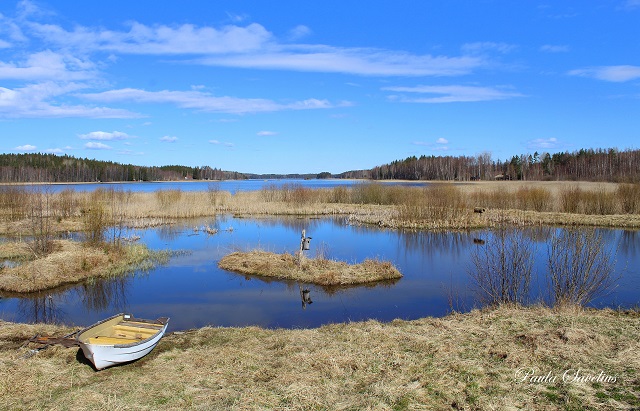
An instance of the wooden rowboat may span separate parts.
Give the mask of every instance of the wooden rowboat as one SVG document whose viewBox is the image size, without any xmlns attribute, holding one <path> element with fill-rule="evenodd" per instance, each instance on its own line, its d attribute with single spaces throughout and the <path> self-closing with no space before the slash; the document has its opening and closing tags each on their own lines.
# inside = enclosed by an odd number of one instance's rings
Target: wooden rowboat
<svg viewBox="0 0 640 411">
<path fill-rule="evenodd" d="M 161 318 L 154 320 L 137 319 L 128 314 L 118 314 L 79 331 L 76 337 L 77 344 L 81 347 L 85 357 L 93 363 L 96 369 L 100 370 L 115 365 L 136 360 L 148 354 L 158 343 L 166 331 L 169 319 Z"/>
</svg>

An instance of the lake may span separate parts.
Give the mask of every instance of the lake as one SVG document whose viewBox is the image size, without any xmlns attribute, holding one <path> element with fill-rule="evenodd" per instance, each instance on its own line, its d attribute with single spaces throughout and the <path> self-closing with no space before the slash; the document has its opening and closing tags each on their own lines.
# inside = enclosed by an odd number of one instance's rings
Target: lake
<svg viewBox="0 0 640 411">
<path fill-rule="evenodd" d="M 129 182 L 99 183 L 60 183 L 45 185 L 54 192 L 58 192 L 68 189 L 80 192 L 90 192 L 99 189 L 111 189 L 136 192 L 152 192 L 160 190 L 205 191 L 212 189 L 229 192 L 233 194 L 244 191 L 255 191 L 270 187 L 281 187 L 286 184 L 298 184 L 308 188 L 331 188 L 339 186 L 352 186 L 356 184 L 361 184 L 368 180 L 332 179 L 249 179 L 247 180 L 236 180 L 204 181 L 200 180 L 160 182 Z M 406 186 L 425 186 L 430 183 L 417 181 L 385 181 L 381 184 L 386 184 Z M 42 184 L 34 185 L 27 184 L 23 186 L 41 188 Z M 0 183 L 0 187 L 7 186 Z"/>
<path fill-rule="evenodd" d="M 0 318 L 10 321 L 27 322 L 45 321 L 79 325 L 87 325 L 118 312 L 126 311 L 140 317 L 171 317 L 170 331 L 206 326 L 243 326 L 254 325 L 271 328 L 306 328 L 331 323 L 376 319 L 382 321 L 447 315 L 451 310 L 466 311 L 478 306 L 469 276 L 472 251 L 482 246 L 476 240 L 492 241 L 492 232 L 485 230 L 462 232 L 435 232 L 386 229 L 348 225 L 345 218 L 239 218 L 221 217 L 188 221 L 177 225 L 130 231 L 125 235 L 138 235 L 151 249 L 185 251 L 172 257 L 167 265 L 116 280 L 98 280 L 19 298 L 3 295 L 0 299 Z M 223 256 L 234 251 L 258 248 L 274 252 L 294 252 L 298 249 L 302 228 L 311 238 L 311 249 L 306 255 L 312 258 L 318 251 L 330 258 L 353 263 L 372 257 L 391 261 L 405 276 L 391 283 L 345 288 L 325 288 L 313 285 L 245 276 L 218 269 L 217 262 Z M 640 238 L 637 231 L 599 229 L 612 250 L 616 250 L 615 271 L 619 277 L 615 290 L 591 303 L 597 307 L 637 307 L 640 302 Z M 536 271 L 540 277 L 534 278 L 531 298 L 535 300 L 547 297 L 545 278 L 547 243 L 554 228 L 530 228 L 525 231 L 536 247 Z M 299 286 L 310 288 L 312 303 L 303 308 Z M 212 236 L 196 229 L 207 225 L 220 229 Z"/>
</svg>

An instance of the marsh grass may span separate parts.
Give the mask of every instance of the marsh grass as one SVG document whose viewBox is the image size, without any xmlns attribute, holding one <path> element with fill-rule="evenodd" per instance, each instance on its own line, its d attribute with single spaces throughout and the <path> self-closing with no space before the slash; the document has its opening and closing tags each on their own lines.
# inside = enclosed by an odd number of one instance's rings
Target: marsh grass
<svg viewBox="0 0 640 411">
<path fill-rule="evenodd" d="M 136 244 L 123 247 L 113 247 L 103 244 L 99 246 L 90 246 L 67 240 L 58 240 L 53 242 L 53 250 L 47 256 L 40 258 L 27 259 L 16 267 L 8 267 L 0 270 L 0 290 L 20 293 L 31 292 L 53 288 L 61 285 L 79 282 L 90 278 L 113 277 L 132 272 L 138 269 L 150 268 L 154 263 L 163 261 L 144 245 Z M 21 244 L 16 244 L 12 246 L 4 245 L 3 250 L 13 249 L 13 255 L 28 255 Z"/>
<path fill-rule="evenodd" d="M 240 216 L 261 215 L 299 215 L 314 216 L 346 215 L 350 224 L 372 224 L 393 228 L 440 229 L 463 229 L 494 226 L 496 213 L 511 213 L 513 221 L 522 224 L 558 224 L 599 225 L 611 227 L 640 227 L 640 189 L 638 184 L 625 184 L 573 182 L 506 182 L 447 183 L 435 182 L 423 187 L 406 187 L 376 182 L 366 182 L 326 189 L 311 189 L 298 184 L 272 185 L 255 192 L 239 192 L 235 194 L 220 190 L 214 185 L 204 192 L 183 192 L 179 190 L 162 190 L 152 193 L 137 192 L 133 193 L 101 189 L 94 192 L 75 192 L 68 190 L 52 194 L 42 214 L 52 232 L 83 230 L 98 242 L 109 233 L 111 242 L 117 242 L 118 233 L 124 227 L 138 228 L 170 224 L 179 219 L 215 216 L 224 212 Z M 19 187 L 11 187 L 0 190 L 0 232 L 13 235 L 31 235 L 33 223 L 24 204 L 34 203 L 35 199 L 30 191 Z M 472 212 L 475 207 L 485 208 L 487 213 L 479 216 Z"/>
<path fill-rule="evenodd" d="M 308 330 L 269 330 L 256 327 L 236 328 L 203 328 L 165 336 L 151 353 L 137 362 L 96 372 L 87 363 L 78 360 L 76 348 L 51 347 L 26 360 L 21 358 L 30 347 L 19 347 L 36 333 L 61 336 L 72 331 L 69 327 L 0 323 L 0 409 L 95 409 L 96 404 L 108 409 L 214 409 L 237 410 L 279 409 L 296 410 L 323 409 L 339 410 L 393 409 L 569 409 L 602 410 L 634 409 L 640 407 L 638 376 L 639 369 L 638 312 L 601 311 L 573 309 L 555 310 L 539 307 L 525 309 L 506 305 L 498 308 L 412 321 L 396 320 L 385 324 L 375 321 L 334 324 Z M 579 370 L 594 375 L 603 372 L 616 378 L 615 382 L 562 382 L 565 370 Z M 523 374 L 532 370 L 538 378 L 550 373 L 556 381 L 540 382 L 522 379 Z"/>
<path fill-rule="evenodd" d="M 279 254 L 258 250 L 253 250 L 248 252 L 235 252 L 227 255 L 220 259 L 218 266 L 223 269 L 243 274 L 293 280 L 325 286 L 331 286 L 361 284 L 387 280 L 398 279 L 402 277 L 401 273 L 395 268 L 391 262 L 368 259 L 361 263 L 353 264 L 328 259 L 321 255 L 314 258 L 303 258 L 300 265 L 299 257 L 287 253 Z"/>
</svg>

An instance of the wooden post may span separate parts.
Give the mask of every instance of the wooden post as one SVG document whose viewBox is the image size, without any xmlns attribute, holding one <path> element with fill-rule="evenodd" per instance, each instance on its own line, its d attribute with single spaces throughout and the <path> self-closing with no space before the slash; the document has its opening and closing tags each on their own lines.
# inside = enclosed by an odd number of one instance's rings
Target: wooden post
<svg viewBox="0 0 640 411">
<path fill-rule="evenodd" d="M 299 255 L 299 268 L 303 267 L 302 266 L 303 252 L 304 243 L 306 234 L 306 230 L 304 229 L 303 228 L 302 232 L 300 244 Z"/>
</svg>

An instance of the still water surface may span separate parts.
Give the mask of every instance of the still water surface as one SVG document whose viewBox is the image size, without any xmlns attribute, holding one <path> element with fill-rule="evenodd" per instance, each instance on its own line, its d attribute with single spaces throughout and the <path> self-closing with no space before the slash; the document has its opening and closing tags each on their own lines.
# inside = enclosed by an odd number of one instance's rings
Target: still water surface
<svg viewBox="0 0 640 411">
<path fill-rule="evenodd" d="M 491 231 L 442 233 L 392 230 L 347 225 L 344 218 L 280 218 L 244 219 L 222 216 L 172 226 L 132 231 L 126 235 L 140 235 L 140 241 L 157 250 L 184 250 L 188 252 L 173 256 L 169 263 L 146 273 L 138 272 L 124 279 L 96 281 L 20 298 L 5 295 L 0 298 L 0 319 L 25 322 L 52 321 L 78 325 L 87 325 L 118 312 L 126 311 L 140 317 L 171 317 L 170 330 L 180 330 L 204 326 L 240 326 L 255 325 L 272 328 L 305 328 L 330 323 L 375 319 L 385 321 L 446 315 L 453 308 L 463 311 L 474 308 L 476 304 L 468 273 L 471 253 L 476 246 L 474 239 L 492 240 Z M 328 258 L 357 263 L 369 257 L 392 261 L 405 277 L 395 282 L 368 286 L 332 289 L 305 284 L 311 291 L 312 304 L 302 307 L 299 283 L 248 277 L 219 269 L 216 262 L 229 252 L 259 248 L 276 253 L 297 251 L 302 228 L 312 237 L 309 258 L 319 250 Z M 614 291 L 592 303 L 596 306 L 631 307 L 640 305 L 640 237 L 637 231 L 602 230 L 609 246 L 616 251 L 616 275 L 621 276 Z M 539 228 L 526 231 L 536 245 L 536 272 L 544 273 L 548 238 L 554 228 Z M 533 300 L 546 297 L 546 282 L 542 277 L 533 283 Z M 206 225 L 218 227 L 221 231 L 213 236 L 194 229 Z"/>
</svg>

